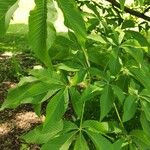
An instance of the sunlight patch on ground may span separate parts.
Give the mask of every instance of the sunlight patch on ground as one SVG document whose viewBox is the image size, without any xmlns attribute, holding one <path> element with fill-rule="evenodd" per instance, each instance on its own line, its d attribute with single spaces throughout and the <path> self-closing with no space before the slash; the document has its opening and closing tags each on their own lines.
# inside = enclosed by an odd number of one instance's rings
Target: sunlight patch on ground
<svg viewBox="0 0 150 150">
<path fill-rule="evenodd" d="M 44 116 L 38 117 L 34 112 L 30 111 L 28 112 L 22 112 L 18 113 L 11 119 L 3 123 L 0 123 L 0 136 L 8 134 L 9 132 L 13 132 L 13 131 L 15 128 L 25 130 L 25 131 L 31 128 L 34 124 L 38 124 L 43 122 L 45 118 Z"/>
</svg>

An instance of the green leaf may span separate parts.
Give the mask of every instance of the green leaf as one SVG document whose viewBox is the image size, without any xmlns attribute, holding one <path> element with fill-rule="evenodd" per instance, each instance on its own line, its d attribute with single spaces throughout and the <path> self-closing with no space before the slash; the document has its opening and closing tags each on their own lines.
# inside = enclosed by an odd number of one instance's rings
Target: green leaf
<svg viewBox="0 0 150 150">
<path fill-rule="evenodd" d="M 118 97 L 120 104 L 123 104 L 125 97 L 124 93 L 121 88 L 115 85 L 111 85 L 113 90 L 115 96 L 116 95 Z"/>
<path fill-rule="evenodd" d="M 55 41 L 49 50 L 49 54 L 52 60 L 54 61 L 54 60 L 56 61 L 61 60 L 62 63 L 62 60 L 66 60 L 70 55 L 71 53 L 71 49 L 74 45 L 75 44 L 66 37 L 61 35 L 58 36 L 57 35 Z"/>
<path fill-rule="evenodd" d="M 72 87 L 69 89 L 70 99 L 73 106 L 73 110 L 74 109 L 76 115 L 80 118 L 82 113 L 82 111 L 83 101 L 80 101 L 80 95 L 81 97 L 80 93 L 74 88 Z"/>
<path fill-rule="evenodd" d="M 124 10 L 125 1 L 127 0 L 119 0 L 121 9 Z"/>
<path fill-rule="evenodd" d="M 118 55 L 116 54 L 114 54 L 110 56 L 109 62 L 109 66 L 110 72 L 114 75 L 118 74 L 120 72 L 121 66 Z"/>
<path fill-rule="evenodd" d="M 127 30 L 126 33 L 130 35 L 128 36 L 131 37 L 137 40 L 138 42 L 138 44 L 139 42 L 141 46 L 144 47 L 150 47 L 150 43 L 148 41 L 146 37 L 145 37 L 139 32 L 131 30 Z M 131 21 L 135 22 L 132 20 L 131 20 Z"/>
<path fill-rule="evenodd" d="M 109 129 L 109 126 L 107 122 L 99 122 L 95 120 L 86 120 L 85 122 L 84 120 L 82 127 L 88 129 L 88 130 L 92 130 L 94 132 L 103 133 L 107 133 Z"/>
<path fill-rule="evenodd" d="M 124 20 L 122 25 L 122 29 L 131 28 L 135 27 L 135 22 L 132 20 Z M 129 30 L 125 32 L 131 31 Z"/>
<path fill-rule="evenodd" d="M 100 98 L 100 109 L 101 113 L 100 116 L 100 120 L 101 120 L 108 114 L 111 109 L 113 105 L 113 98 L 114 98 L 112 89 L 111 88 L 109 85 L 106 85 L 103 90 L 102 93 L 102 94 Z"/>
<path fill-rule="evenodd" d="M 98 133 L 93 132 L 88 130 L 89 131 L 86 131 L 87 134 L 90 138 L 94 144 L 97 150 L 103 150 L 107 149 L 108 150 L 112 150 L 113 146 L 112 148 L 112 145 L 109 140 L 108 140 L 100 134 Z"/>
<path fill-rule="evenodd" d="M 139 4 L 142 6 L 143 5 L 145 0 L 138 0 Z"/>
<path fill-rule="evenodd" d="M 144 89 L 140 92 L 139 96 L 140 94 L 140 98 L 149 102 L 150 102 L 150 94 L 149 90 L 145 89 Z"/>
<path fill-rule="evenodd" d="M 148 121 L 144 113 L 141 113 L 140 120 L 142 127 L 144 131 L 148 136 L 150 132 L 150 121 Z"/>
<path fill-rule="evenodd" d="M 148 121 L 150 121 L 150 103 L 146 101 L 142 100 L 141 101 L 142 108 Z"/>
<path fill-rule="evenodd" d="M 68 1 L 61 0 L 57 0 L 58 5 L 62 11 L 64 16 L 65 21 L 65 25 L 74 31 L 80 43 L 84 45 L 85 40 L 86 36 L 86 30 L 83 18 L 82 18 L 81 14 L 77 8 L 75 3 L 74 0 L 66 0 Z"/>
<path fill-rule="evenodd" d="M 116 141 L 113 143 L 113 150 L 121 150 L 122 149 L 122 145 L 124 141 L 123 139 L 120 139 Z"/>
<path fill-rule="evenodd" d="M 57 65 L 57 68 L 61 70 L 64 70 L 70 72 L 68 71 L 72 72 L 76 72 L 80 70 L 79 69 L 73 66 L 70 66 L 66 64 L 62 63 L 61 63 Z"/>
<path fill-rule="evenodd" d="M 141 64 L 143 60 L 143 53 L 142 48 L 138 48 L 127 46 L 128 47 L 124 47 L 125 51 L 131 55 L 137 62 L 137 63 Z"/>
<path fill-rule="evenodd" d="M 33 104 L 33 108 L 36 114 L 36 115 L 40 117 L 41 113 L 41 103 L 39 104 Z"/>
<path fill-rule="evenodd" d="M 58 122 L 53 126 L 49 126 L 49 128 L 47 132 L 43 132 L 43 126 L 41 125 L 30 131 L 26 134 L 21 136 L 21 138 L 25 140 L 26 142 L 31 143 L 41 144 L 46 143 L 51 139 L 59 132 L 63 129 L 63 124 L 62 120 Z"/>
<path fill-rule="evenodd" d="M 56 94 L 50 101 L 47 106 L 46 111 L 46 117 L 43 128 L 44 128 L 44 131 L 47 131 L 49 127 L 50 126 L 55 124 L 56 122 L 60 121 L 66 110 L 68 106 L 69 97 L 68 93 L 68 89 L 66 88 L 64 91 L 63 89 Z"/>
<path fill-rule="evenodd" d="M 1 108 L 1 109 L 10 108 L 15 108 L 19 105 L 25 103 L 31 103 L 36 104 L 40 103 L 50 89 L 51 89 L 52 85 L 50 84 L 37 81 L 35 82 L 28 83 L 21 85 L 23 86 L 17 86 L 17 87 L 10 90 L 9 89 L 8 95 Z"/>
<path fill-rule="evenodd" d="M 72 84 L 73 86 L 78 84 L 82 82 L 84 82 L 85 79 L 87 75 L 87 71 L 85 69 L 81 69 L 77 72 L 76 73 L 73 78 L 72 78 L 70 82 L 71 82 L 71 86 Z"/>
<path fill-rule="evenodd" d="M 102 43 L 102 44 L 106 44 L 106 42 L 102 37 L 102 36 L 95 34 L 92 34 L 88 35 L 88 38 L 94 40 L 94 41 Z"/>
<path fill-rule="evenodd" d="M 57 137 L 52 139 L 53 140 L 48 141 L 47 143 L 42 146 L 41 150 L 51 150 L 49 149 L 56 150 L 68 150 L 74 138 L 76 131 L 72 131 L 74 132 L 68 132 L 70 133 L 63 134 Z"/>
<path fill-rule="evenodd" d="M 138 149 L 145 150 L 149 149 L 150 145 L 149 137 L 141 130 L 132 130 L 130 133 L 130 134 L 132 137 L 133 142 L 137 143 L 135 144 L 140 148 Z"/>
<path fill-rule="evenodd" d="M 79 129 L 77 125 L 74 123 L 70 121 L 64 121 L 63 129 L 62 132 L 63 134 L 71 131 L 74 131 Z"/>
<path fill-rule="evenodd" d="M 142 65 L 141 68 L 135 68 L 135 67 L 130 69 L 131 73 L 135 76 L 132 76 L 139 81 L 149 92 L 150 90 L 150 72 L 149 68 L 145 67 L 147 66 Z"/>
<path fill-rule="evenodd" d="M 83 92 L 80 99 L 81 101 L 85 102 L 89 100 L 90 100 L 96 96 L 99 95 L 99 92 L 102 91 L 102 88 L 99 87 L 95 85 L 88 85 Z"/>
<path fill-rule="evenodd" d="M 132 96 L 133 95 L 129 95 L 125 100 L 123 110 L 123 122 L 125 122 L 129 120 L 134 117 L 136 110 L 137 106 L 136 101 L 136 97 Z"/>
<path fill-rule="evenodd" d="M 55 35 L 54 26 L 53 28 L 51 22 L 49 22 L 47 16 L 48 12 L 48 8 L 47 4 L 51 3 L 49 2 L 51 1 L 43 0 L 37 0 L 35 1 L 36 5 L 35 9 L 30 12 L 29 23 L 29 36 L 31 47 L 34 52 L 39 59 L 48 67 L 52 68 L 51 60 L 48 54 L 48 49 L 51 47 L 46 47 L 52 45 L 52 42 L 50 45 L 49 42 L 53 41 L 50 39 L 55 39 Z M 49 11 L 51 11 L 50 8 Z M 52 4 L 52 1 L 51 2 Z M 52 37 L 49 37 L 50 36 Z"/>
<path fill-rule="evenodd" d="M 9 0 L 3 1 L 5 0 L 0 0 L 0 36 L 3 36 L 5 34 L 10 22 L 12 16 L 15 11 L 18 7 L 18 0 Z"/>
<path fill-rule="evenodd" d="M 89 150 L 89 148 L 85 139 L 83 135 L 81 134 L 83 133 L 80 133 L 76 140 L 74 148 L 74 150 Z"/>
</svg>

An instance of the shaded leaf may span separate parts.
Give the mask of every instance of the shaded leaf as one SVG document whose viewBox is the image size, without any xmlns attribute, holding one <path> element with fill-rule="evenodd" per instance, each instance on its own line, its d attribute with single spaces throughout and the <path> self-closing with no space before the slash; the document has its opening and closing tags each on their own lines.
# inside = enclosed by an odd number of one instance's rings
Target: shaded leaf
<svg viewBox="0 0 150 150">
<path fill-rule="evenodd" d="M 106 85 L 103 90 L 102 93 L 102 94 L 100 98 L 100 112 L 101 112 L 100 116 L 100 120 L 101 120 L 108 114 L 111 109 L 113 105 L 113 99 L 114 95 L 113 97 L 113 92 L 110 86 L 108 85 Z"/>
<path fill-rule="evenodd" d="M 89 150 L 89 148 L 85 139 L 83 135 L 81 134 L 83 133 L 80 133 L 76 140 L 74 148 L 74 150 Z"/>
<path fill-rule="evenodd" d="M 20 137 L 23 139 L 27 142 L 30 143 L 34 143 L 41 144 L 46 143 L 52 138 L 59 132 L 63 129 L 63 124 L 62 120 L 58 122 L 53 126 L 50 126 L 47 132 L 43 132 L 43 126 L 41 125 L 30 131 L 26 134 Z"/>
<path fill-rule="evenodd" d="M 136 97 L 135 97 L 131 95 L 129 95 L 125 100 L 123 110 L 123 122 L 125 122 L 129 120 L 134 117 L 136 110 L 137 105 L 136 102 Z"/>
<path fill-rule="evenodd" d="M 49 127 L 49 126 L 53 125 L 57 122 L 60 121 L 66 110 L 68 106 L 69 97 L 68 92 L 68 90 L 67 89 L 63 90 L 63 89 L 57 93 L 49 102 L 46 109 L 46 117 L 43 128 L 44 128 L 44 131 L 47 131 Z"/>
<path fill-rule="evenodd" d="M 112 150 L 112 145 L 109 140 L 108 140 L 100 134 L 98 133 L 93 132 L 88 130 L 89 131 L 86 131 L 87 134 L 90 138 L 94 144 L 97 150 L 103 150 L 107 149 L 108 150 Z"/>
<path fill-rule="evenodd" d="M 41 150 L 50 150 L 48 149 L 57 150 L 68 150 L 74 138 L 76 132 L 73 131 L 73 132 L 68 133 L 64 134 L 52 139 L 53 140 L 48 141 L 47 143 L 42 146 Z"/>
<path fill-rule="evenodd" d="M 120 103 L 122 104 L 125 98 L 124 92 L 123 92 L 121 88 L 115 85 L 112 85 L 112 88 L 115 96 L 116 95 L 118 98 Z"/>
</svg>

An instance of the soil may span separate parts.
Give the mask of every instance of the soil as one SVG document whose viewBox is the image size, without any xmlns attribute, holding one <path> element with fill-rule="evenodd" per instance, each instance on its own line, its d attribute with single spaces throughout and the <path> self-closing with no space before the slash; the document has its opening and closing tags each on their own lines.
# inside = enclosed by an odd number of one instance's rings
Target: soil
<svg viewBox="0 0 150 150">
<path fill-rule="evenodd" d="M 0 112 L 0 150 L 37 150 L 41 148 L 37 145 L 31 144 L 29 145 L 19 138 L 22 134 L 27 132 L 35 127 L 41 123 L 43 119 L 43 117 L 38 117 L 34 112 L 31 105 L 24 105 L 22 106 L 21 106 L 16 109 L 8 109 Z M 15 69 L 17 70 L 14 71 L 14 65 L 12 62 L 12 58 L 5 56 L 1 53 L 0 56 L 0 105 L 2 104 L 6 97 L 9 88 L 14 87 L 18 81 L 21 75 L 26 73 L 29 68 L 35 64 L 35 62 L 32 57 L 31 56 L 30 58 L 28 54 L 19 55 L 15 56 L 15 60 L 19 63 L 17 65 L 19 66 L 20 70 Z M 22 70 L 27 70 L 23 72 L 22 71 Z"/>
</svg>

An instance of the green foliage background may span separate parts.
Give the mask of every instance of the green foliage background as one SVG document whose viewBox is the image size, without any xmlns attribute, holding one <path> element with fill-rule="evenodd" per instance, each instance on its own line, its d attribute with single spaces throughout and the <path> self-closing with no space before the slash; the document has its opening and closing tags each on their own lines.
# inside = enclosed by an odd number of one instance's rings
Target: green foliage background
<svg viewBox="0 0 150 150">
<path fill-rule="evenodd" d="M 135 3 L 129 9 L 125 4 L 125 0 L 114 1 L 110 0 L 106 0 L 107 3 L 90 0 L 57 0 L 55 1 L 63 13 L 66 27 L 68 28 L 68 32 L 63 35 L 56 32 L 54 25 L 57 15 L 54 0 L 35 0 L 36 8 L 30 12 L 29 21 L 29 39 L 32 51 L 40 61 L 44 68 L 37 70 L 32 70 L 27 77 L 22 78 L 17 87 L 10 89 L 7 97 L 0 110 L 7 108 L 15 108 L 21 104 L 32 103 L 36 113 L 40 116 L 41 112 L 42 103 L 47 101 L 45 120 L 41 125 L 21 137 L 28 142 L 40 144 L 42 150 L 66 150 L 68 149 L 81 150 L 95 149 L 100 150 L 139 150 L 148 150 L 150 146 L 150 67 L 149 63 L 150 57 L 149 23 L 150 17 L 145 14 L 149 11 L 149 1 L 139 0 L 135 0 Z M 0 35 L 4 37 L 4 32 L 7 28 L 18 1 L 8 0 L 0 0 Z M 64 117 L 70 108 L 72 111 L 70 118 Z M 52 17 L 51 12 L 55 13 Z"/>
</svg>

